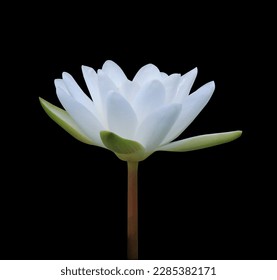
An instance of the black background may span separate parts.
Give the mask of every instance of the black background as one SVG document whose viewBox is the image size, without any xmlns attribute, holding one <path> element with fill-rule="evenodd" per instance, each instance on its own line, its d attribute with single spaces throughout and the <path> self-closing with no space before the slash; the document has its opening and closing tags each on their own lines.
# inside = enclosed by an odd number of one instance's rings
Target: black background
<svg viewBox="0 0 277 280">
<path fill-rule="evenodd" d="M 272 64 L 267 52 L 270 44 L 259 21 L 252 12 L 232 7 L 185 9 L 176 6 L 166 11 L 144 9 L 140 10 L 130 7 L 124 12 L 117 14 L 110 5 L 105 9 L 90 9 L 86 6 L 79 12 L 72 9 L 58 11 L 54 6 L 45 15 L 42 8 L 36 7 L 36 13 L 17 19 L 16 24 L 8 30 L 3 45 L 2 58 L 9 63 L 3 66 L 2 118 L 1 223 L 1 259 L 126 259 L 127 165 L 109 151 L 78 142 L 59 127 L 43 111 L 38 100 L 39 96 L 59 106 L 54 87 L 54 79 L 60 78 L 63 71 L 69 72 L 85 90 L 85 86 L 81 72 L 81 65 L 86 65 L 98 70 L 108 58 L 115 61 L 131 80 L 139 68 L 148 63 L 154 63 L 162 72 L 183 74 L 195 67 L 199 70 L 193 90 L 210 81 L 215 80 L 216 89 L 208 104 L 180 138 L 207 133 L 242 130 L 242 137 L 233 142 L 204 150 L 185 153 L 157 152 L 139 165 L 139 259 L 276 259 L 276 198 L 274 191 L 275 186 L 272 168 L 274 162 L 269 108 L 271 93 L 267 88 L 269 83 L 267 63 Z"/>
</svg>

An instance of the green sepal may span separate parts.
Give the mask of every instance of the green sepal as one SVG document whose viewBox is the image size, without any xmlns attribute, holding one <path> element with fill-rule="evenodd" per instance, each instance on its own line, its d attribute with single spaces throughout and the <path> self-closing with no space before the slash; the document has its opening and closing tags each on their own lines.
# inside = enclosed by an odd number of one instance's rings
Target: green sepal
<svg viewBox="0 0 277 280">
<path fill-rule="evenodd" d="M 158 148 L 157 151 L 183 152 L 197 150 L 214 146 L 222 144 L 233 141 L 234 140 L 241 136 L 242 132 L 243 131 L 237 130 L 239 131 L 234 131 L 221 133 L 207 134 L 193 137 L 184 139 L 179 141 L 172 142 L 163 146 Z"/>
<path fill-rule="evenodd" d="M 103 143 L 107 148 L 115 153 L 121 160 L 128 161 L 140 161 L 145 159 L 148 155 L 146 155 L 144 147 L 138 142 L 131 140 L 123 138 L 112 132 L 108 131 L 101 131 L 100 134 L 101 139 Z"/>
<path fill-rule="evenodd" d="M 39 100 L 42 107 L 49 117 L 72 136 L 78 140 L 86 144 L 95 145 L 80 129 L 70 115 L 64 110 L 54 105 L 40 97 L 39 96 Z"/>
</svg>

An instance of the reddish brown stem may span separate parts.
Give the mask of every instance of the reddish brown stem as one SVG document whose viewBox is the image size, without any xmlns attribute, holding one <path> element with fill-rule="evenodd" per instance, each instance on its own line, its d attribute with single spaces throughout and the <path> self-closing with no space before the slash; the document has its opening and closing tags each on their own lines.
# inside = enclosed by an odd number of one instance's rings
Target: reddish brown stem
<svg viewBox="0 0 277 280">
<path fill-rule="evenodd" d="M 128 259 L 133 260 L 137 260 L 138 258 L 138 192 L 137 188 L 138 184 L 137 185 L 138 162 L 128 162 L 128 236 L 127 251 L 127 255 Z"/>
</svg>

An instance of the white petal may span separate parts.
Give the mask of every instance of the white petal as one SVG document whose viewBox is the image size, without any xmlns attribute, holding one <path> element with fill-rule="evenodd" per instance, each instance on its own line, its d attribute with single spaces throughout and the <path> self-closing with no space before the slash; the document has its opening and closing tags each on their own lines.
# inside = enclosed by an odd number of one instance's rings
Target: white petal
<svg viewBox="0 0 277 280">
<path fill-rule="evenodd" d="M 163 80 L 164 79 L 168 77 L 168 74 L 164 72 L 161 72 L 161 76 Z"/>
<path fill-rule="evenodd" d="M 162 83 L 156 80 L 154 80 L 149 83 L 145 84 L 137 94 L 132 104 L 135 111 L 140 122 L 150 113 L 156 110 L 164 104 L 165 98 L 165 89 Z"/>
<path fill-rule="evenodd" d="M 135 82 L 133 81 L 126 80 L 122 85 L 120 88 L 120 92 L 125 99 L 129 102 L 133 102 L 134 99 L 141 87 Z"/>
<path fill-rule="evenodd" d="M 181 80 L 177 91 L 176 98 L 174 99 L 174 103 L 175 102 L 182 104 L 184 100 L 189 94 L 195 80 L 198 72 L 198 70 L 196 67 L 181 77 Z"/>
<path fill-rule="evenodd" d="M 105 104 L 105 101 L 107 96 L 109 92 L 114 91 L 118 91 L 118 88 L 114 83 L 108 76 L 106 73 L 101 70 L 98 70 L 98 77 L 100 93 L 100 96 L 103 104 Z"/>
<path fill-rule="evenodd" d="M 155 65 L 151 64 L 147 64 L 141 68 L 140 69 L 136 74 L 133 80 L 134 81 L 139 84 L 142 85 L 152 80 L 161 80 L 162 78 L 161 74 L 159 70 Z"/>
<path fill-rule="evenodd" d="M 55 79 L 54 82 L 56 88 L 59 87 L 63 89 L 68 95 L 71 95 L 68 90 L 66 86 L 64 81 L 62 80 L 64 79 Z"/>
<path fill-rule="evenodd" d="M 99 93 L 98 81 L 98 77 L 97 74 L 93 68 L 86 66 L 83 65 L 82 68 L 82 72 L 88 89 L 92 99 L 94 103 L 97 108 L 100 108 L 101 104 Z"/>
<path fill-rule="evenodd" d="M 124 138 L 133 140 L 135 131 L 137 127 L 137 120 L 136 115 L 132 108 L 125 98 L 120 95 L 119 93 L 115 92 L 110 92 L 107 97 L 106 103 L 107 109 L 107 120 L 110 131 L 115 133 Z"/>
<path fill-rule="evenodd" d="M 54 82 L 57 92 L 59 90 L 61 90 L 66 94 L 72 98 L 77 102 L 81 104 L 85 107 L 101 122 L 101 120 L 99 120 L 99 115 L 96 110 L 95 106 L 91 99 L 84 94 L 85 93 L 80 93 L 80 92 L 76 94 L 76 90 L 72 95 L 71 92 L 72 91 L 69 91 L 64 80 L 62 79 L 55 79 Z"/>
<path fill-rule="evenodd" d="M 178 137 L 189 125 L 196 117 L 206 105 L 214 92 L 215 86 L 214 82 L 209 82 L 188 96 L 185 100 L 183 104 L 181 113 L 180 113 L 179 117 L 171 129 L 169 133 L 165 139 L 164 138 L 163 144 L 170 142 L 174 139 Z"/>
<path fill-rule="evenodd" d="M 176 120 L 181 110 L 181 104 L 171 104 L 165 106 L 154 112 L 149 115 L 145 119 L 140 125 L 137 130 L 135 140 L 142 144 L 146 148 L 146 152 L 150 152 L 157 148 L 166 136 L 172 126 Z"/>
<path fill-rule="evenodd" d="M 180 79 L 181 75 L 179 74 L 173 74 L 164 79 L 163 83 L 166 90 L 166 103 L 171 102 L 175 96 L 176 95 L 178 86 L 180 82 Z"/>
<path fill-rule="evenodd" d="M 101 69 L 99 70 L 98 71 L 98 82 L 100 93 L 101 104 L 102 104 L 101 108 L 101 112 L 102 120 L 105 126 L 107 126 L 107 118 L 106 120 L 107 115 L 106 100 L 109 93 L 110 92 L 118 92 L 118 89 L 111 79 L 108 77 L 106 73 L 104 73 Z"/>
<path fill-rule="evenodd" d="M 63 81 L 65 85 L 65 86 L 72 97 L 75 100 L 91 111 L 95 114 L 95 107 L 92 101 L 82 90 L 71 75 L 68 73 L 64 72 L 62 75 L 63 77 Z M 57 87 L 61 86 L 61 84 L 62 82 L 59 80 L 60 81 L 55 81 L 56 88 Z M 64 85 L 62 88 L 64 89 Z"/>
<path fill-rule="evenodd" d="M 77 102 L 70 96 L 61 88 L 57 86 L 57 94 L 58 98 L 62 105 L 69 114 L 74 120 L 80 128 L 92 141 L 92 142 L 101 147 L 105 147 L 104 146 L 100 138 L 100 131 L 105 129 L 103 127 L 95 116 L 81 104 Z"/>
<path fill-rule="evenodd" d="M 103 65 L 102 69 L 109 77 L 114 83 L 117 87 L 120 87 L 127 79 L 126 75 L 125 74 L 121 68 L 114 62 L 110 60 L 107 60 Z"/>
</svg>

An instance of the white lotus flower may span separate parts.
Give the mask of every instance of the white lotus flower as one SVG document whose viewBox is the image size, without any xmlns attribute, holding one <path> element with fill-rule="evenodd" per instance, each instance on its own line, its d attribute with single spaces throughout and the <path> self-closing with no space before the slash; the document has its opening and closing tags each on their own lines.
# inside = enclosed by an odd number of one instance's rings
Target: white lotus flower
<svg viewBox="0 0 277 280">
<path fill-rule="evenodd" d="M 190 124 L 205 106 L 214 92 L 215 86 L 213 81 L 207 83 L 192 93 L 190 91 L 197 74 L 197 67 L 184 75 L 176 74 L 169 75 L 160 71 L 154 64 L 148 64 L 142 67 L 136 74 L 133 80 L 129 80 L 119 66 L 111 60 L 107 60 L 98 71 L 86 66 L 82 66 L 82 71 L 90 96 L 84 93 L 70 74 L 65 72 L 62 75 L 62 79 L 55 79 L 55 85 L 58 98 L 64 109 L 59 108 L 40 97 L 40 102 L 45 111 L 53 120 L 74 137 L 82 142 L 111 150 L 122 160 L 136 162 L 143 160 L 156 151 L 165 151 L 184 152 L 219 145 L 233 140 L 241 136 L 241 131 L 235 131 L 197 136 L 178 141 L 174 141 Z"/>
<path fill-rule="evenodd" d="M 61 79 L 55 79 L 55 85 L 58 98 L 64 109 L 58 107 L 40 98 L 41 105 L 49 116 L 58 124 L 74 137 L 82 142 L 111 150 L 122 160 L 127 161 L 128 171 L 128 242 L 127 247 L 128 259 L 138 259 L 138 207 L 137 184 L 138 162 L 143 160 L 156 151 L 177 151 L 182 152 L 205 148 L 225 143 L 233 140 L 241 136 L 241 131 L 235 131 L 197 136 L 178 141 L 174 141 L 189 125 L 205 106 L 213 94 L 215 87 L 214 82 L 209 82 L 191 94 L 190 91 L 197 74 L 196 68 L 182 76 L 178 74 L 167 75 L 152 64 L 145 65 L 138 71 L 132 81 L 128 79 L 120 67 L 112 61 L 107 60 L 101 69 L 96 72 L 91 68 L 86 66 L 82 67 L 83 74 L 90 96 L 86 95 L 70 74 L 64 72 Z"/>
</svg>

